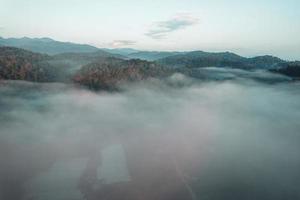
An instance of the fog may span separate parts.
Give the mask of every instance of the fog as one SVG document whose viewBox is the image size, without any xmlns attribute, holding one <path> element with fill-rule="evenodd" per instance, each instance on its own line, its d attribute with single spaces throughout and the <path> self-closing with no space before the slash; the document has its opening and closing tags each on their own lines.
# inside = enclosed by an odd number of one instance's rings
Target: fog
<svg viewBox="0 0 300 200">
<path fill-rule="evenodd" d="M 13 81 L 2 83 L 0 90 L 0 200 L 38 200 L 125 199 L 166 200 L 187 199 L 219 200 L 237 199 L 246 200 L 259 199 L 300 199 L 300 122 L 300 84 L 296 82 L 265 83 L 244 77 L 239 79 L 208 81 L 199 81 L 177 74 L 163 81 L 154 79 L 142 82 L 123 85 L 121 92 L 95 92 L 66 84 L 41 84 Z"/>
</svg>

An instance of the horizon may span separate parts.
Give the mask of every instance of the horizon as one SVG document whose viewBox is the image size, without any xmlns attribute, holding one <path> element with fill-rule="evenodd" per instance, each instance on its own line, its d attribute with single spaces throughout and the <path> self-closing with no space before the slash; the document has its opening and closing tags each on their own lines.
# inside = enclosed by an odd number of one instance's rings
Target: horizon
<svg viewBox="0 0 300 200">
<path fill-rule="evenodd" d="M 300 61 L 300 59 L 286 59 L 275 55 L 263 53 L 261 54 L 249 56 L 240 54 L 237 52 L 225 50 L 223 51 L 207 51 L 202 49 L 188 50 L 179 50 L 175 51 L 169 50 L 161 50 L 161 51 L 153 49 L 154 50 L 149 49 L 151 50 L 140 49 L 128 47 L 115 47 L 117 48 L 109 47 L 98 47 L 91 44 L 79 43 L 78 43 L 71 41 L 61 41 L 48 37 L 29 37 L 25 36 L 17 38 L 15 37 L 4 37 L 0 36 L 0 39 L 25 39 L 34 39 L 38 40 L 45 39 L 51 40 L 55 42 L 68 43 L 76 44 L 81 45 L 88 45 L 94 47 L 95 47 L 99 50 L 122 50 L 127 49 L 136 51 L 141 52 L 158 52 L 156 53 L 163 52 L 178 52 L 182 53 L 197 52 L 197 51 L 209 53 L 232 53 L 246 58 L 250 58 L 267 56 L 276 57 L 282 60 L 287 61 L 292 61 L 290 62 L 296 61 L 296 62 Z"/>
<path fill-rule="evenodd" d="M 299 24 L 300 14 L 298 10 L 300 6 L 300 2 L 295 0 L 288 0 L 284 2 L 277 0 L 250 1 L 224 0 L 202 1 L 191 0 L 183 2 L 178 0 L 167 0 L 163 2 L 146 0 L 140 1 L 136 0 L 116 1 L 102 1 L 90 0 L 85 2 L 66 0 L 43 1 L 33 0 L 25 2 L 18 0 L 0 0 L 3 5 L 0 9 L 0 35 L 6 38 L 11 37 L 15 38 L 26 37 L 35 38 L 48 37 L 58 41 L 71 41 L 75 43 L 92 45 L 98 48 L 130 48 L 148 51 L 188 51 L 201 50 L 211 52 L 219 52 L 230 51 L 246 57 L 251 57 L 261 55 L 272 55 L 287 60 L 300 60 L 300 28 Z"/>
</svg>

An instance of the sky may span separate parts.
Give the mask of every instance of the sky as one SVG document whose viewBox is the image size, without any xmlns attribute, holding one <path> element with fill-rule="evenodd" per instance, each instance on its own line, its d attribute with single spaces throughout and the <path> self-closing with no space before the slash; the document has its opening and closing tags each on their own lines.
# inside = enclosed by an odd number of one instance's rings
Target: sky
<svg viewBox="0 0 300 200">
<path fill-rule="evenodd" d="M 300 0 L 184 0 L 53 0 L 0 0 L 0 37 L 49 37 L 55 40 L 89 44 L 99 47 L 114 48 L 134 48 L 144 50 L 186 51 L 193 50 L 216 51 L 231 51 L 246 56 L 252 56 L 270 54 L 289 60 L 300 60 Z"/>
</svg>

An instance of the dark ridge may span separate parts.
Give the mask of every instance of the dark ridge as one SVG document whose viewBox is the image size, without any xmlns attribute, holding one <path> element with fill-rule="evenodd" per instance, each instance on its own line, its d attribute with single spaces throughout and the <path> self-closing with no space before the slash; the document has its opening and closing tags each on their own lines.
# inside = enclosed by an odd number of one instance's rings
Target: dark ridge
<svg viewBox="0 0 300 200">
<path fill-rule="evenodd" d="M 46 61 L 52 58 L 47 55 L 40 54 L 31 52 L 26 50 L 10 47 L 0 47 L 0 79 L 23 80 L 38 82 L 45 82 L 54 80 L 54 72 L 51 68 Z"/>
<path fill-rule="evenodd" d="M 274 69 L 271 71 L 278 73 L 289 76 L 293 78 L 300 79 L 300 62 L 298 61 L 294 62 L 291 62 L 287 63 L 286 62 L 284 66 L 280 68 Z"/>
<path fill-rule="evenodd" d="M 100 90 L 100 89 L 113 90 L 117 89 L 119 85 L 125 82 L 139 81 L 154 77 L 158 78 L 165 77 L 171 74 L 171 70 L 161 66 L 154 63 L 136 59 L 132 60 L 125 60 L 113 58 L 110 58 L 94 63 L 89 64 L 83 67 L 77 73 L 73 78 L 73 82 L 86 86 L 91 89 Z"/>
</svg>

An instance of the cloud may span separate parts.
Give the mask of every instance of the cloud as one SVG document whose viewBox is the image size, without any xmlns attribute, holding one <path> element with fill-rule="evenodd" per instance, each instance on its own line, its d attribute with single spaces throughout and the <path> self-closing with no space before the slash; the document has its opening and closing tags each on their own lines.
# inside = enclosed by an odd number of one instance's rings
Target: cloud
<svg viewBox="0 0 300 200">
<path fill-rule="evenodd" d="M 108 45 L 114 47 L 115 47 L 130 46 L 136 44 L 136 41 L 130 40 L 115 40 Z"/>
<path fill-rule="evenodd" d="M 123 177 L 119 172 L 128 172 L 133 181 L 143 184 L 138 189 L 147 197 L 151 197 L 154 191 L 158 199 L 165 199 L 166 195 L 171 196 L 182 192 L 184 199 L 200 199 L 203 195 L 210 199 L 225 199 L 229 196 L 238 196 L 245 200 L 250 194 L 253 199 L 276 200 L 283 199 L 281 195 L 288 194 L 295 197 L 300 195 L 300 191 L 295 189 L 299 184 L 300 149 L 299 132 L 299 116 L 300 98 L 299 87 L 296 83 L 266 84 L 245 79 L 218 81 L 191 80 L 183 75 L 176 75 L 168 80 L 152 80 L 129 84 L 119 93 L 108 93 L 104 92 L 94 93 L 78 87 L 73 87 L 69 84 L 10 82 L 0 87 L 0 176 L 1 184 L 8 187 L 0 187 L 0 194 L 5 194 L 8 199 L 13 199 L 13 192 L 17 188 L 23 191 L 20 195 L 20 199 L 33 196 L 37 198 L 60 199 L 83 199 L 77 196 L 90 195 L 95 193 L 86 193 L 100 184 L 115 191 L 117 197 L 128 191 L 133 199 L 139 199 L 139 194 L 130 192 L 132 182 L 121 182 L 125 190 L 117 191 L 121 184 L 109 184 L 102 175 L 119 180 Z M 107 168 L 113 160 L 116 167 L 112 164 L 107 174 L 97 173 Z M 109 196 L 111 190 L 104 190 L 101 194 Z M 187 196 L 191 190 L 195 195 Z M 150 190 L 151 185 L 159 186 Z M 121 148 L 115 150 L 115 144 Z M 90 176 L 96 180 L 90 182 Z M 212 69 L 212 76 L 217 73 Z M 282 166 L 289 166 L 288 171 Z M 163 191 L 157 187 L 164 187 Z M 107 152 L 108 148 L 114 148 Z"/>
<path fill-rule="evenodd" d="M 199 21 L 199 19 L 192 16 L 193 15 L 187 14 L 178 14 L 168 20 L 156 22 L 153 25 L 153 26 L 145 35 L 150 37 L 154 39 L 161 39 L 165 37 L 166 37 L 167 34 L 175 31 L 184 29 L 190 26 L 192 26 L 198 23 Z"/>
</svg>

